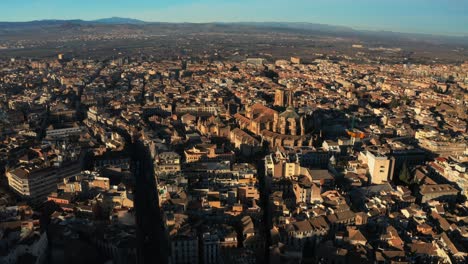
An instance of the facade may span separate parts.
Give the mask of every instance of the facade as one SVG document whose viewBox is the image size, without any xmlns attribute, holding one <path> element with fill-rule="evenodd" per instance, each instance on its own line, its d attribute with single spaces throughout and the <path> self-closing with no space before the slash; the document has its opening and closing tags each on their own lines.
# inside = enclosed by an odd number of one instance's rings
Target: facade
<svg viewBox="0 0 468 264">
<path fill-rule="evenodd" d="M 458 195 L 459 191 L 450 185 L 446 184 L 428 185 L 425 184 L 420 187 L 419 195 L 420 195 L 421 202 L 424 203 L 431 200 L 448 201 L 454 201 Z"/>
<path fill-rule="evenodd" d="M 158 153 L 157 157 L 155 169 L 157 174 L 161 174 L 174 173 L 179 172 L 181 169 L 180 155 L 174 152 L 164 152 L 159 154 Z"/>
<path fill-rule="evenodd" d="M 255 138 L 250 135 L 246 132 L 238 128 L 236 128 L 231 131 L 230 132 L 230 141 L 234 144 L 235 148 L 239 150 L 243 155 L 248 156 L 253 155 L 260 151 L 261 151 L 261 143 Z"/>
<path fill-rule="evenodd" d="M 294 248 L 302 250 L 306 242 L 312 242 L 316 243 L 320 241 L 328 233 L 330 228 L 327 222 L 324 217 L 320 216 L 319 217 L 309 218 L 311 219 L 296 222 L 285 226 L 284 230 L 282 235 L 285 236 L 284 241 L 289 245 Z"/>
<path fill-rule="evenodd" d="M 210 264 L 215 264 L 219 263 L 220 255 L 220 240 L 217 234 L 212 234 L 209 232 L 202 234 L 202 245 L 203 263 Z"/>
<path fill-rule="evenodd" d="M 189 113 L 194 115 L 205 114 L 212 114 L 221 113 L 225 112 L 225 111 L 224 107 L 212 106 L 177 106 L 176 109 L 176 113 L 180 115 L 183 114 Z"/>
<path fill-rule="evenodd" d="M 242 186 L 244 187 L 239 187 L 237 191 L 238 191 L 238 198 L 242 201 L 250 200 L 253 199 L 258 200 L 260 197 L 258 190 L 255 187 L 251 186 Z"/>
<path fill-rule="evenodd" d="M 285 91 L 282 89 L 278 89 L 275 91 L 275 95 L 274 104 L 276 106 L 281 106 L 281 107 L 285 106 L 286 102 L 286 100 Z"/>
<path fill-rule="evenodd" d="M 225 124 L 224 123 L 219 116 L 211 116 L 210 118 L 202 120 L 201 118 L 198 120 L 197 127 L 201 134 L 211 136 L 228 138 L 229 136 L 230 130 L 230 126 Z"/>
<path fill-rule="evenodd" d="M 445 182 L 449 182 L 457 185 L 463 195 L 468 196 L 468 165 L 464 165 L 460 162 L 449 161 L 448 159 L 442 158 L 437 158 L 436 161 L 429 163 L 429 170 L 432 175 L 443 180 Z"/>
<path fill-rule="evenodd" d="M 196 162 L 211 161 L 234 161 L 235 153 L 231 151 L 225 151 L 224 147 L 219 148 L 214 144 L 199 144 L 189 149 L 184 151 L 187 164 L 188 163 Z"/>
<path fill-rule="evenodd" d="M 285 112 L 280 113 L 259 103 L 253 105 L 247 109 L 245 115 L 238 113 L 233 116 L 235 118 L 241 129 L 245 129 L 258 136 L 261 136 L 263 140 L 269 143 L 270 147 L 283 146 L 287 146 L 291 147 L 298 146 L 310 145 L 311 143 L 309 132 L 311 128 L 310 116 L 302 115 L 297 114 L 292 104 L 292 91 L 290 91 L 289 101 L 289 105 Z"/>
<path fill-rule="evenodd" d="M 310 174 L 307 168 L 302 166 L 300 162 L 295 155 L 289 155 L 279 150 L 276 151 L 276 152 L 266 156 L 265 159 L 265 166 L 266 174 L 274 178 L 284 178 L 282 177 L 290 178 L 294 176 L 303 175 L 308 175 L 310 178 Z"/>
<path fill-rule="evenodd" d="M 291 63 L 296 64 L 301 64 L 302 61 L 300 57 L 291 57 L 290 59 Z"/>
<path fill-rule="evenodd" d="M 460 155 L 466 152 L 468 148 L 468 144 L 464 142 L 441 141 L 437 138 L 422 138 L 424 139 L 419 139 L 419 145 L 424 149 L 428 150 L 433 153 L 437 154 L 441 156 L 458 155 Z"/>
<path fill-rule="evenodd" d="M 81 134 L 83 130 L 83 127 L 78 126 L 76 127 L 65 128 L 55 129 L 48 129 L 46 132 L 46 136 L 49 138 L 62 138 L 70 136 L 76 136 Z"/>
<path fill-rule="evenodd" d="M 375 152 L 369 151 L 365 151 L 365 159 L 367 160 L 368 168 L 369 173 L 371 178 L 371 182 L 374 184 L 381 184 L 390 181 L 392 174 L 393 176 L 395 163 L 393 158 Z"/>
<path fill-rule="evenodd" d="M 112 226 L 106 227 L 105 231 L 102 235 L 101 232 L 96 234 L 91 238 L 91 242 L 102 252 L 113 260 L 113 263 L 119 264 L 123 264 L 128 263 L 135 260 L 137 256 L 137 242 L 135 236 L 135 231 L 133 227 L 124 226 L 123 224 L 118 226 Z"/>
<path fill-rule="evenodd" d="M 247 64 L 251 64 L 257 66 L 257 67 L 259 66 L 263 66 L 265 62 L 265 59 L 261 58 L 249 58 L 246 60 Z"/>
<path fill-rule="evenodd" d="M 65 178 L 72 177 L 81 174 L 81 164 L 75 162 L 73 163 L 68 163 L 58 167 L 52 166 L 41 168 L 37 168 L 19 167 L 6 173 L 10 188 L 24 199 L 38 201 L 45 200 L 50 193 L 56 191 L 58 183 Z"/>
<path fill-rule="evenodd" d="M 195 231 L 190 230 L 186 232 L 176 234 L 170 238 L 171 242 L 171 251 L 170 264 L 195 264 L 199 263 L 199 254 L 198 237 Z"/>
</svg>

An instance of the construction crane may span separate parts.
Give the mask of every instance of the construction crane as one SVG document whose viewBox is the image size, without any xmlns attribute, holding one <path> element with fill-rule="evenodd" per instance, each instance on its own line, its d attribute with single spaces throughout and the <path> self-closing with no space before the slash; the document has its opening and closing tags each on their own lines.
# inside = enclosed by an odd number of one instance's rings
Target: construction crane
<svg viewBox="0 0 468 264">
<path fill-rule="evenodd" d="M 356 140 L 357 139 L 361 139 L 365 138 L 365 133 L 357 129 L 355 129 L 355 120 L 356 118 L 354 113 L 353 115 L 351 124 L 351 128 L 346 130 L 347 133 L 353 140 L 354 143 Z"/>
</svg>

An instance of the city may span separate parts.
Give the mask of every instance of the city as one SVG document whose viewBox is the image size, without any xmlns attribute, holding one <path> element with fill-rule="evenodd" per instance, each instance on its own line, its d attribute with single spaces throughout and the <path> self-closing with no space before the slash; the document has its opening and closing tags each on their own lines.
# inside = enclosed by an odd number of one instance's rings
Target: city
<svg viewBox="0 0 468 264">
<path fill-rule="evenodd" d="M 468 44 L 430 42 L 426 40 L 390 40 L 391 36 L 379 36 L 379 41 L 367 41 L 368 35 L 314 37 L 313 31 L 288 32 L 280 25 L 213 25 L 212 34 L 196 25 L 154 25 L 135 20 L 112 19 L 119 21 L 104 25 L 97 22 L 57 21 L 17 25 L 13 22 L 0 23 L 0 77 L 0 263 L 117 263 L 211 263 L 467 263 L 468 253 Z M 56 25 L 85 33 L 56 35 Z M 44 40 L 29 36 L 32 27 L 43 31 Z M 438 56 L 424 55 L 429 50 Z"/>
</svg>

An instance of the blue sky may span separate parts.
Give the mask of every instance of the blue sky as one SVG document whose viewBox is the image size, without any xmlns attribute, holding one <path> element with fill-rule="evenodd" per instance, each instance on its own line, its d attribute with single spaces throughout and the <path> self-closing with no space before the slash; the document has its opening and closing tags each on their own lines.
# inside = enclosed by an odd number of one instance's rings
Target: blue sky
<svg viewBox="0 0 468 264">
<path fill-rule="evenodd" d="M 257 21 L 306 22 L 350 26 L 357 29 L 388 30 L 404 32 L 430 33 L 452 35 L 468 35 L 468 0 L 0 0 L 0 21 L 25 21 L 47 19 L 83 19 L 88 20 L 115 16 L 135 18 L 147 21 L 178 22 L 220 22 Z"/>
</svg>

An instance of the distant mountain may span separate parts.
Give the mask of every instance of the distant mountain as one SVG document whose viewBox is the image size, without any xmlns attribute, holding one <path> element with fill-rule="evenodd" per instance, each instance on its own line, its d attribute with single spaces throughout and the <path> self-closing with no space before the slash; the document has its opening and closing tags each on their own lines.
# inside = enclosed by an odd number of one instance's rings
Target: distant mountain
<svg viewBox="0 0 468 264">
<path fill-rule="evenodd" d="M 43 20 L 38 20 L 23 22 L 0 22 L 0 29 L 19 29 L 39 27 L 49 27 L 58 26 L 66 24 L 87 25 L 100 24 L 113 25 L 128 24 L 139 25 L 146 24 L 147 22 L 135 19 L 128 18 L 114 17 L 106 18 L 88 21 L 83 20 L 79 19 L 65 20 L 57 20 L 53 19 Z"/>
<path fill-rule="evenodd" d="M 72 24 L 70 23 L 76 24 L 85 23 L 85 21 L 76 19 L 78 20 L 39 20 L 24 22 L 0 22 L 0 29 L 7 30 L 19 30 L 26 29 L 39 28 L 48 27 L 59 26 L 65 24 Z"/>
<path fill-rule="evenodd" d="M 147 22 L 141 20 L 129 18 L 116 17 L 112 17 L 110 18 L 106 18 L 89 21 L 89 22 L 93 23 L 106 24 L 146 24 Z"/>
<path fill-rule="evenodd" d="M 6 36 L 13 33 L 17 35 L 26 34 L 33 34 L 36 32 L 45 32 L 62 36 L 64 28 L 86 28 L 87 35 L 90 32 L 102 30 L 104 26 L 109 30 L 117 31 L 120 29 L 129 30 L 128 25 L 133 25 L 132 30 L 143 30 L 144 32 L 151 33 L 167 31 L 165 33 L 182 32 L 264 32 L 297 33 L 302 34 L 349 38 L 367 40 L 376 40 L 384 43 L 390 41 L 430 42 L 436 44 L 440 44 L 447 43 L 467 46 L 468 42 L 468 36 L 450 36 L 412 33 L 403 33 L 386 31 L 357 30 L 350 27 L 303 22 L 225 22 L 203 23 L 179 23 L 147 22 L 137 19 L 117 17 L 106 18 L 88 21 L 78 19 L 72 20 L 41 20 L 26 22 L 0 22 L 0 35 Z M 68 34 L 78 34 L 81 32 L 73 32 L 68 29 Z"/>
<path fill-rule="evenodd" d="M 225 24 L 240 25 L 257 27 L 274 28 L 286 28 L 300 30 L 317 31 L 340 32 L 352 32 L 356 31 L 351 27 L 339 26 L 324 24 L 315 23 L 301 22 L 238 22 L 236 23 L 227 23 Z"/>
</svg>

